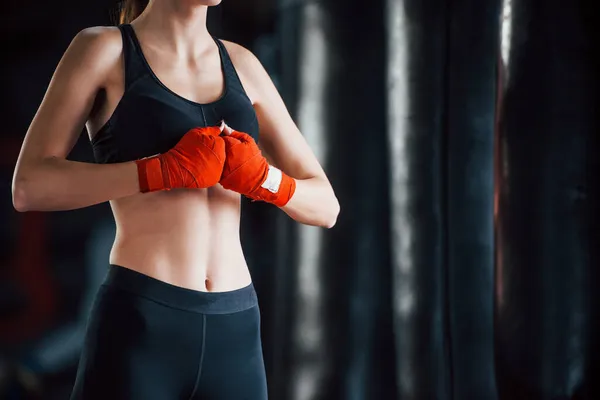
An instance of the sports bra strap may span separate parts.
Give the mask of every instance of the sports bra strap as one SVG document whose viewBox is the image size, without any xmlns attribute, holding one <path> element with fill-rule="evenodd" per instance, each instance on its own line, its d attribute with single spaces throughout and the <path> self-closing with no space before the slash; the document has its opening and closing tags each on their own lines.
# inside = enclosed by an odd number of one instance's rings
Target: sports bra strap
<svg viewBox="0 0 600 400">
<path fill-rule="evenodd" d="M 242 84 L 238 74 L 235 68 L 227 50 L 223 42 L 215 37 L 213 37 L 218 46 L 221 57 L 223 63 L 225 79 L 227 80 L 227 84 L 229 89 L 233 89 L 245 95 L 245 91 Z"/>
<path fill-rule="evenodd" d="M 123 43 L 123 51 L 125 75 L 125 89 L 126 91 L 140 78 L 148 74 L 143 57 L 140 44 L 130 24 L 124 24 L 119 26 L 122 35 Z"/>
</svg>

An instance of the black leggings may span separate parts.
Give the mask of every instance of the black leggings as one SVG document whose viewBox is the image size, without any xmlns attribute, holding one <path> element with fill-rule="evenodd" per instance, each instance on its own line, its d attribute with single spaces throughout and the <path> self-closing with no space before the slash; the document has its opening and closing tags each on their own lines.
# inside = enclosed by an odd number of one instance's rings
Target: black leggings
<svg viewBox="0 0 600 400">
<path fill-rule="evenodd" d="M 123 267 L 111 265 L 104 283 L 100 288 L 89 318 L 84 346 L 71 399 L 94 400 L 173 400 L 178 399 L 227 400 L 267 400 L 266 378 L 260 336 L 260 317 L 256 294 L 252 285 L 230 292 L 208 293 L 177 287 Z"/>
</svg>

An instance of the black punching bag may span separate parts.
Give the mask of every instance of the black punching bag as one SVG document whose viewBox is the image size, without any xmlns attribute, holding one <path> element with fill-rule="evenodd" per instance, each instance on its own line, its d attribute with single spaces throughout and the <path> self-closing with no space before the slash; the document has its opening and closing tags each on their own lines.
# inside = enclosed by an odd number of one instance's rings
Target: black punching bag
<svg viewBox="0 0 600 400">
<path fill-rule="evenodd" d="M 598 134 L 597 119 L 597 70 L 592 61 L 592 35 L 581 1 L 550 1 L 514 0 L 505 4 L 502 84 L 504 89 L 499 127 L 498 185 L 496 310 L 497 314 L 496 344 L 498 382 L 501 399 L 598 399 L 587 386 L 598 378 L 585 371 L 592 357 L 591 334 L 591 255 L 592 246 L 590 222 L 593 208 L 591 203 L 588 156 Z"/>
<path fill-rule="evenodd" d="M 328 174 L 341 205 L 341 211 L 336 225 L 332 230 L 296 225 L 293 233 L 296 256 L 293 265 L 286 266 L 294 283 L 291 293 L 293 305 L 288 318 L 291 329 L 288 345 L 282 350 L 281 377 L 272 392 L 274 398 L 287 400 L 394 399 L 394 356 L 392 346 L 389 255 L 388 224 L 387 160 L 385 156 L 385 33 L 381 20 L 384 14 L 382 0 L 368 3 L 340 0 L 280 0 L 279 23 L 282 58 L 282 90 L 286 103 L 304 136 Z"/>
<path fill-rule="evenodd" d="M 388 127 L 390 167 L 391 228 L 394 304 L 394 326 L 396 353 L 398 399 L 409 400 L 429 399 L 444 400 L 451 399 L 448 348 L 446 333 L 447 319 L 445 288 L 445 219 L 444 186 L 445 182 L 444 147 L 447 38 L 447 5 L 445 0 L 388 0 L 386 13 L 388 34 Z"/>
<path fill-rule="evenodd" d="M 449 349 L 451 372 L 451 389 L 454 400 L 475 399 L 496 400 L 497 394 L 494 365 L 494 344 L 493 340 L 494 318 L 494 232 L 493 215 L 494 193 L 494 134 L 497 86 L 497 66 L 499 51 L 501 0 L 452 0 L 449 9 L 449 26 L 447 70 L 447 118 L 445 167 L 446 171 L 447 227 L 447 296 Z"/>
<path fill-rule="evenodd" d="M 496 399 L 493 344 L 493 161 L 496 84 L 496 64 L 499 33 L 499 0 L 457 0 L 452 2 L 440 0 L 388 0 L 387 20 L 388 32 L 388 112 L 391 177 L 394 289 L 394 309 L 399 399 Z"/>
</svg>

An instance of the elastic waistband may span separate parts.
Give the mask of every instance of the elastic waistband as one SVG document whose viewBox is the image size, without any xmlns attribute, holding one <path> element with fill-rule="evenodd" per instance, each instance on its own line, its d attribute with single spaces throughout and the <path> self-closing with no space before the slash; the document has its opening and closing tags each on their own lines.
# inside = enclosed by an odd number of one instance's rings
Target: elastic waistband
<svg viewBox="0 0 600 400">
<path fill-rule="evenodd" d="M 175 308 L 205 314 L 226 314 L 242 311 L 258 305 L 256 292 L 252 283 L 244 288 L 226 292 L 205 292 L 179 287 L 159 280 L 125 267 L 110 264 L 103 286 L 120 289 L 135 295 L 149 299 L 166 305 Z"/>
</svg>

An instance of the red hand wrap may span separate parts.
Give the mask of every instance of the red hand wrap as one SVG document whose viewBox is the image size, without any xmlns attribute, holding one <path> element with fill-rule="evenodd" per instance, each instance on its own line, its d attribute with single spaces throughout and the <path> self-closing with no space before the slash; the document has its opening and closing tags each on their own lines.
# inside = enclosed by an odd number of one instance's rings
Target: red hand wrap
<svg viewBox="0 0 600 400">
<path fill-rule="evenodd" d="M 195 128 L 187 132 L 176 145 L 166 153 L 142 159 L 136 161 L 138 172 L 140 189 L 142 193 L 179 188 L 206 188 L 215 185 L 221 177 L 225 156 L 225 143 L 219 135 L 222 131 L 217 127 L 209 127 L 207 128 Z"/>
<path fill-rule="evenodd" d="M 224 137 L 226 157 L 220 183 L 224 188 L 238 192 L 254 200 L 260 200 L 282 207 L 287 204 L 295 192 L 296 184 L 295 180 L 282 172 L 279 187 L 276 193 L 262 187 L 269 173 L 269 165 L 253 138 L 245 133 L 234 131 L 229 135 Z"/>
</svg>

